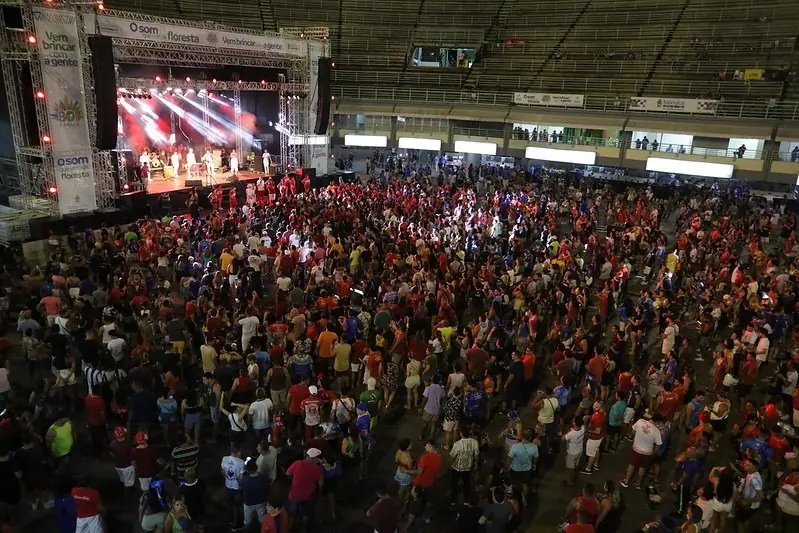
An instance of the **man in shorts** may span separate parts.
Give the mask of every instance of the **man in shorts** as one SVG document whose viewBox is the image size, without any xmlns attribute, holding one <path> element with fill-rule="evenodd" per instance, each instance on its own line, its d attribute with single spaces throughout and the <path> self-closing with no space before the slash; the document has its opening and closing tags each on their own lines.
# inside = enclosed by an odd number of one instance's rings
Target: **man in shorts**
<svg viewBox="0 0 799 533">
<path fill-rule="evenodd" d="M 128 441 L 128 434 L 126 428 L 122 426 L 118 426 L 114 431 L 114 440 L 110 445 L 110 451 L 113 458 L 115 469 L 120 481 L 123 485 L 126 491 L 132 491 L 135 483 L 135 470 L 132 461 L 132 449 L 131 445 Z"/>
<path fill-rule="evenodd" d="M 652 421 L 652 416 L 649 410 L 644 412 L 643 417 L 633 424 L 632 428 L 633 434 L 633 444 L 630 455 L 626 474 L 625 478 L 620 482 L 623 487 L 628 487 L 635 475 L 637 470 L 639 477 L 636 487 L 640 488 L 648 467 L 654 454 L 663 443 L 661 434 L 659 430 Z"/>
<path fill-rule="evenodd" d="M 568 478 L 565 482 L 569 487 L 575 484 L 577 471 L 583 452 L 583 448 L 585 437 L 585 428 L 581 417 L 574 417 L 571 430 L 562 437 L 567 446 L 566 463 L 566 467 L 568 471 Z"/>
<path fill-rule="evenodd" d="M 591 475 L 594 470 L 599 470 L 599 454 L 604 437 L 607 430 L 608 422 L 608 416 L 601 402 L 597 401 L 593 405 L 593 413 L 588 424 L 586 448 L 585 453 L 588 458 L 588 462 L 585 469 L 581 470 L 581 474 Z"/>
</svg>

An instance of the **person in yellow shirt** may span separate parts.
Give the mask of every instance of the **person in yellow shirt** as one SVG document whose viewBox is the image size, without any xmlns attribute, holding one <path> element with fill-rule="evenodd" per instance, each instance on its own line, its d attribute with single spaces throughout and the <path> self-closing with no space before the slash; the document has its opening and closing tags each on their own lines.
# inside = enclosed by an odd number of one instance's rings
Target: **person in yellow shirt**
<svg viewBox="0 0 799 533">
<path fill-rule="evenodd" d="M 350 274 L 354 276 L 357 274 L 358 269 L 360 261 L 361 252 L 361 248 L 360 246 L 354 249 L 353 249 L 349 256 L 350 260 Z"/>
<path fill-rule="evenodd" d="M 437 329 L 441 334 L 444 341 L 444 346 L 447 350 L 451 344 L 451 338 L 455 332 L 455 328 L 449 325 L 447 320 L 442 320 L 438 325 Z"/>
<path fill-rule="evenodd" d="M 334 239 L 335 241 L 333 245 L 331 247 L 331 252 L 336 252 L 339 257 L 341 257 L 344 251 L 343 247 L 340 242 L 336 239 Z"/>
<path fill-rule="evenodd" d="M 220 256 L 220 268 L 221 272 L 226 273 L 228 269 L 234 258 L 229 249 L 225 248 Z"/>
<path fill-rule="evenodd" d="M 676 250 L 667 255 L 665 263 L 666 268 L 672 273 L 676 271 L 679 260 L 679 256 L 677 255 Z"/>
</svg>

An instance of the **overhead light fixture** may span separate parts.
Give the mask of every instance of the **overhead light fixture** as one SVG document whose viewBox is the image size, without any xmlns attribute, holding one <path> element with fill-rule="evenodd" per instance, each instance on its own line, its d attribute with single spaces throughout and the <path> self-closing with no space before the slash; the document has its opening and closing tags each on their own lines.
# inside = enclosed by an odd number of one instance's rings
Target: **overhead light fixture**
<svg viewBox="0 0 799 533">
<path fill-rule="evenodd" d="M 535 147 L 527 147 L 525 151 L 525 158 L 543 161 L 561 162 L 566 163 L 594 165 L 596 158 L 596 153 L 592 151 L 585 151 L 558 149 Z"/>
<path fill-rule="evenodd" d="M 496 143 L 468 141 L 455 141 L 454 146 L 454 152 L 477 154 L 482 155 L 496 155 L 497 147 Z"/>
</svg>

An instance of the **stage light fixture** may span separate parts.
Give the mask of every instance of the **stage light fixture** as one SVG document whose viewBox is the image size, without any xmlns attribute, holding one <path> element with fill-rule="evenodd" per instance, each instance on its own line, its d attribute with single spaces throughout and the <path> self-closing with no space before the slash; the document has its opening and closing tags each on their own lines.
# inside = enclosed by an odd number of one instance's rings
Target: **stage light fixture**
<svg viewBox="0 0 799 533">
<path fill-rule="evenodd" d="M 45 95 L 43 91 L 38 91 L 35 93 L 37 98 L 42 99 L 46 98 L 45 97 Z"/>
<path fill-rule="evenodd" d="M 162 80 L 163 79 L 159 76 L 156 76 L 155 79 L 155 81 L 160 83 Z"/>
<path fill-rule="evenodd" d="M 57 192 L 57 188 L 54 186 L 52 186 L 48 188 L 48 192 L 51 194 L 56 194 Z"/>
<path fill-rule="evenodd" d="M 42 142 L 46 143 L 50 143 L 51 141 L 51 137 L 47 135 L 43 135 L 41 138 Z"/>
<path fill-rule="evenodd" d="M 35 44 L 37 43 L 37 39 L 34 35 L 30 35 L 27 37 L 27 41 L 31 44 Z"/>
<path fill-rule="evenodd" d="M 335 95 L 331 96 L 331 100 L 335 100 L 335 96 L 333 96 Z"/>
<path fill-rule="evenodd" d="M 300 37 L 303 38 L 305 37 L 303 32 L 302 34 L 301 32 Z"/>
<path fill-rule="evenodd" d="M 270 122 L 269 120 L 268 124 L 271 128 L 273 126 L 273 122 L 271 120 Z"/>
<path fill-rule="evenodd" d="M 100 11 L 105 11 L 105 7 L 101 2 L 99 5 L 98 3 L 97 9 Z"/>
<path fill-rule="evenodd" d="M 261 80 L 261 84 L 264 85 L 266 84 L 266 81 L 265 80 Z"/>
<path fill-rule="evenodd" d="M 238 84 L 241 85 L 242 84 L 242 80 L 238 80 Z"/>
<path fill-rule="evenodd" d="M 187 76 L 185 79 L 186 82 L 189 83 L 191 82 L 191 78 Z"/>
<path fill-rule="evenodd" d="M 212 83 L 217 83 L 217 79 L 213 78 L 215 79 L 212 79 Z"/>
<path fill-rule="evenodd" d="M 335 68 L 336 65 L 335 62 L 331 62 L 331 68 Z"/>
<path fill-rule="evenodd" d="M 126 182 L 123 186 L 123 190 L 128 191 L 130 188 L 129 184 L 127 183 Z"/>
<path fill-rule="evenodd" d="M 172 88 L 171 87 L 167 87 L 166 90 L 167 92 L 171 92 L 172 90 Z"/>
</svg>

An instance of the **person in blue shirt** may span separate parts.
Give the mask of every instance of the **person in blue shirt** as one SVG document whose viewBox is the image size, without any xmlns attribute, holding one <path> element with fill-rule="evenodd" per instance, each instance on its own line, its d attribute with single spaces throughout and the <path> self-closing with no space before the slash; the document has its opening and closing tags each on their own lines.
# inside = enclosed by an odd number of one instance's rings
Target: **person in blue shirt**
<svg viewBox="0 0 799 533">
<path fill-rule="evenodd" d="M 54 509 L 57 520 L 59 533 L 75 533 L 77 525 L 77 516 L 74 501 L 71 495 L 72 484 L 66 476 L 62 475 L 55 478 L 53 490 L 53 497 Z"/>
<path fill-rule="evenodd" d="M 616 450 L 622 435 L 622 430 L 624 423 L 624 416 L 627 406 L 627 402 L 623 391 L 617 391 L 615 397 L 615 401 L 611 407 L 608 414 L 608 424 L 607 431 L 608 437 L 605 444 L 607 450 L 612 452 Z"/>
<path fill-rule="evenodd" d="M 357 334 L 361 326 L 361 322 L 357 317 L 355 311 L 352 309 L 348 309 L 348 317 L 345 323 L 347 341 L 352 344 L 356 341 Z"/>
<path fill-rule="evenodd" d="M 531 484 L 532 486 L 534 472 L 537 466 L 539 455 L 538 447 L 535 443 L 531 442 L 533 435 L 532 430 L 528 429 L 523 431 L 521 441 L 511 446 L 508 455 L 511 460 L 510 464 L 511 478 L 512 484 L 521 486 L 522 505 L 527 506 L 527 497 Z"/>
<path fill-rule="evenodd" d="M 253 515 L 256 514 L 259 524 L 263 522 L 266 512 L 266 499 L 269 482 L 267 475 L 260 475 L 258 472 L 257 460 L 251 459 L 246 462 L 245 471 L 239 482 L 242 490 L 244 521 L 243 522 L 245 529 L 251 524 Z"/>
<path fill-rule="evenodd" d="M 757 438 L 751 437 L 746 439 L 741 443 L 740 452 L 744 459 L 748 459 L 758 465 L 762 468 L 771 455 L 771 450 L 768 446 L 769 431 L 762 427 Z"/>
</svg>

